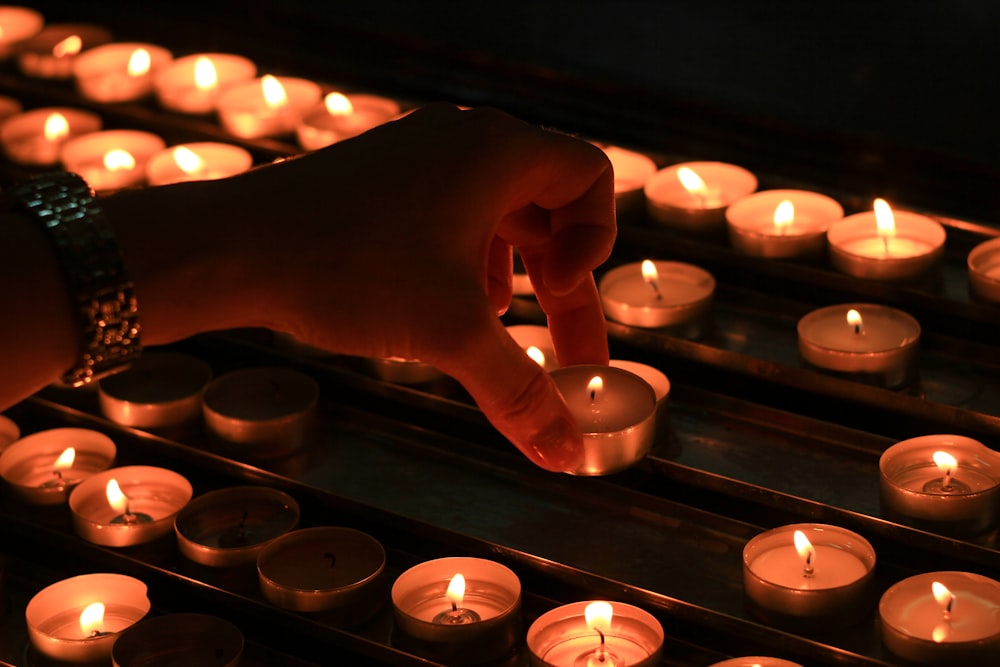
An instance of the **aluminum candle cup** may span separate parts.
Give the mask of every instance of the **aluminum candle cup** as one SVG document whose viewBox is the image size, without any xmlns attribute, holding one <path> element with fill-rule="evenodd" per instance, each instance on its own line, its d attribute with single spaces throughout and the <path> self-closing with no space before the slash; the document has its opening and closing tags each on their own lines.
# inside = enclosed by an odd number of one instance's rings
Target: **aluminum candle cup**
<svg viewBox="0 0 1000 667">
<path fill-rule="evenodd" d="M 0 455 L 0 474 L 17 497 L 27 503 L 38 505 L 55 505 L 65 503 L 74 487 L 93 475 L 107 469 L 115 460 L 116 448 L 112 440 L 105 435 L 96 431 L 78 428 L 59 428 L 39 432 L 25 437 L 9 445 Z M 68 463 L 59 461 L 68 447 L 74 450 Z"/>
<path fill-rule="evenodd" d="M 899 582 L 888 589 L 882 597 L 879 606 L 883 642 L 892 653 L 914 663 L 944 667 L 959 665 L 993 665 L 1000 654 L 1000 583 L 980 575 L 962 572 L 932 572 L 914 576 Z M 940 599 L 935 596 L 935 583 L 945 586 L 944 590 L 939 589 Z"/>
<path fill-rule="evenodd" d="M 856 303 L 830 306 L 815 310 L 800 319 L 797 326 L 799 353 L 806 366 L 815 368 L 830 374 L 890 389 L 903 389 L 915 383 L 918 373 L 916 362 L 921 330 L 920 324 L 911 316 L 901 311 L 881 305 Z"/>
<path fill-rule="evenodd" d="M 498 563 L 484 559 L 455 557 L 437 559 L 416 565 L 400 575 L 392 587 L 391 596 L 399 644 L 419 655 L 450 665 L 471 665 L 495 661 L 511 653 L 519 643 L 522 629 L 520 581 L 510 569 Z M 454 584 L 457 575 L 464 577 L 464 590 L 456 595 Z"/>
<path fill-rule="evenodd" d="M 798 628 L 835 629 L 857 623 L 869 612 L 869 597 L 876 559 L 875 551 L 870 544 L 858 534 L 835 526 L 822 524 L 792 524 L 767 531 L 751 539 L 743 550 L 744 588 L 751 610 L 765 622 Z M 809 549 L 802 550 L 797 543 L 796 532 L 800 532 L 808 539 Z"/>
<path fill-rule="evenodd" d="M 296 501 L 283 492 L 265 487 L 241 486 L 216 490 L 197 497 L 177 513 L 175 528 L 180 552 L 190 560 L 211 567 L 232 567 L 256 563 L 258 555 L 269 542 L 295 528 L 299 521 L 300 511 Z"/>
<path fill-rule="evenodd" d="M 530 627 L 527 634 L 527 643 L 532 667 L 570 667 L 604 664 L 596 657 L 601 644 L 598 632 L 590 627 L 585 617 L 586 609 L 593 602 L 578 602 L 556 608 L 540 616 Z M 661 663 L 664 633 L 661 625 L 651 614 L 637 607 L 619 602 L 611 602 L 611 622 L 603 631 L 607 654 L 604 660 L 615 659 L 611 664 L 632 667 L 653 667 Z"/>
<path fill-rule="evenodd" d="M 102 103 L 112 103 L 138 100 L 150 94 L 153 89 L 153 82 L 157 72 L 170 63 L 174 56 L 166 49 L 151 43 L 107 43 L 82 52 L 76 59 L 73 66 L 73 75 L 81 95 L 87 99 Z"/>
<path fill-rule="evenodd" d="M 667 261 L 651 261 L 657 276 L 648 279 L 643 273 L 643 263 L 631 263 L 614 268 L 602 276 L 598 284 L 605 315 L 610 319 L 627 325 L 648 328 L 667 328 L 672 334 L 694 338 L 700 336 L 710 320 L 716 284 L 714 277 L 705 270 L 687 263 Z"/>
<path fill-rule="evenodd" d="M 154 154 L 163 150 L 165 146 L 163 139 L 149 132 L 134 130 L 104 130 L 69 139 L 62 147 L 60 154 L 61 161 L 66 170 L 79 174 L 96 192 L 104 193 L 145 183 L 146 163 Z"/>
<path fill-rule="evenodd" d="M 20 438 L 20 429 L 14 421 L 0 414 L 0 454 L 12 443 Z"/>
<path fill-rule="evenodd" d="M 26 608 L 25 615 L 30 643 L 40 653 L 55 660 L 78 663 L 107 662 L 119 633 L 142 619 L 150 609 L 146 585 L 138 579 L 118 574 L 98 573 L 69 578 L 46 587 L 31 599 Z M 81 626 L 81 613 L 93 603 L 102 603 L 104 607 L 103 620 L 89 625 L 86 631 Z"/>
<path fill-rule="evenodd" d="M 3 31 L 0 35 L 0 60 L 6 60 L 13 54 L 21 43 L 37 34 L 42 28 L 44 24 L 44 17 L 38 12 L 30 8 L 17 6 L 0 6 L 0 27 Z"/>
<path fill-rule="evenodd" d="M 112 34 L 104 27 L 87 24 L 74 24 L 66 23 L 47 25 L 33 37 L 23 42 L 17 50 L 18 65 L 23 74 L 30 77 L 45 79 L 69 79 L 73 77 L 73 65 L 80 52 L 109 42 Z"/>
<path fill-rule="evenodd" d="M 257 563 L 261 592 L 266 599 L 276 606 L 300 612 L 325 612 L 333 615 L 335 622 L 342 625 L 359 624 L 372 616 L 384 605 L 386 555 L 381 543 L 365 533 L 347 527 L 317 527 L 292 531 L 270 542 L 260 552 Z"/>
<path fill-rule="evenodd" d="M 929 435 L 901 441 L 886 450 L 880 458 L 880 498 L 883 512 L 891 518 L 922 529 L 957 537 L 970 537 L 982 534 L 1000 525 L 1000 455 L 974 439 L 955 435 Z M 939 466 L 934 460 L 942 456 L 946 456 Z"/>
<path fill-rule="evenodd" d="M 666 375 L 659 370 L 651 366 L 633 361 L 610 359 L 609 366 L 631 372 L 646 381 L 653 389 L 656 401 L 656 428 L 657 438 L 665 434 L 669 427 L 669 414 L 668 409 L 671 384 Z"/>
<path fill-rule="evenodd" d="M 1000 302 L 1000 238 L 995 238 L 981 243 L 974 247 L 967 257 L 969 288 L 972 295 L 980 300 L 990 302 Z"/>
<path fill-rule="evenodd" d="M 201 397 L 212 376 L 211 367 L 203 361 L 188 355 L 164 351 L 148 351 L 126 370 L 100 380 L 98 387 L 101 412 L 109 419 L 123 425 L 144 429 L 164 428 L 183 424 L 198 418 L 201 412 Z"/>
<path fill-rule="evenodd" d="M 409 385 L 423 384 L 435 381 L 443 377 L 443 373 L 432 365 L 413 359 L 406 359 L 399 357 L 389 357 L 387 358 L 375 358 L 370 360 L 375 374 L 382 380 L 398 384 Z"/>
<path fill-rule="evenodd" d="M 112 648 L 111 655 L 113 667 L 166 667 L 173 665 L 224 667 L 235 667 L 240 661 L 243 651 L 244 637 L 237 627 L 224 619 L 200 613 L 177 613 L 146 619 L 121 632 Z"/>
<path fill-rule="evenodd" d="M 651 158 L 643 154 L 612 145 L 601 147 L 611 162 L 614 170 L 614 186 L 616 205 L 616 214 L 619 220 L 639 217 L 646 209 L 644 185 L 657 171 L 656 165 Z"/>
<path fill-rule="evenodd" d="M 725 213 L 731 245 L 742 254 L 770 258 L 815 257 L 822 256 L 826 247 L 826 233 L 829 226 L 844 217 L 843 207 L 832 198 L 818 193 L 799 190 L 769 190 L 751 194 L 732 203 Z"/>
<path fill-rule="evenodd" d="M 216 142 L 196 142 L 169 147 L 152 156 L 146 166 L 148 183 L 155 186 L 181 182 L 211 180 L 229 177 L 247 171 L 252 165 L 252 156 L 248 151 L 238 146 Z"/>
<path fill-rule="evenodd" d="M 296 135 L 300 146 L 306 150 L 315 150 L 358 135 L 398 117 L 401 112 L 399 103 L 391 99 L 374 95 L 353 93 L 344 94 L 330 93 L 324 102 L 305 114 L 301 122 L 296 129 Z"/>
<path fill-rule="evenodd" d="M 830 261 L 834 268 L 843 273 L 861 278 L 891 281 L 900 281 L 916 278 L 935 266 L 943 254 L 946 233 L 942 225 L 928 217 L 908 212 L 894 211 L 895 231 L 893 235 L 885 237 L 879 235 L 875 214 L 871 212 L 858 213 L 847 217 L 831 225 L 827 233 Z"/>
<path fill-rule="evenodd" d="M 292 133 L 300 122 L 304 114 L 319 102 L 321 95 L 320 87 L 312 81 L 291 77 L 265 77 L 233 84 L 220 94 L 217 101 L 217 111 L 221 125 L 230 134 L 242 138 L 274 137 Z M 280 87 L 264 83 L 276 80 Z M 272 95 L 269 101 L 265 95 Z"/>
<path fill-rule="evenodd" d="M 656 400 L 654 390 L 645 380 L 631 372 L 618 368 L 595 365 L 577 365 L 554 370 L 551 375 L 582 431 L 584 444 L 584 461 L 577 470 L 567 471 L 571 474 L 588 476 L 609 474 L 623 470 L 642 459 L 648 452 L 655 438 L 656 424 Z"/>
<path fill-rule="evenodd" d="M 213 381 L 205 391 L 203 402 L 203 415 L 210 431 L 231 445 L 232 452 L 253 458 L 272 458 L 290 455 L 305 446 L 315 426 L 316 408 L 319 396 L 319 386 L 311 377 L 295 370 L 281 367 L 260 367 L 229 372 Z"/>
<path fill-rule="evenodd" d="M 733 202 L 755 191 L 758 183 L 754 175 L 742 167 L 720 162 L 690 162 L 670 166 L 659 171 L 646 182 L 644 189 L 648 212 L 652 219 L 666 226 L 687 232 L 704 233 L 715 233 L 725 230 L 725 209 Z M 696 179 L 691 190 L 687 189 L 681 179 L 685 176 L 685 169 L 688 174 L 693 171 Z"/>
<path fill-rule="evenodd" d="M 237 55 L 222 53 L 205 53 L 191 55 L 176 59 L 158 72 L 154 80 L 154 89 L 160 105 L 169 110 L 190 114 L 207 114 L 215 111 L 218 97 L 221 91 L 231 86 L 255 78 L 257 66 L 247 58 Z"/>
<path fill-rule="evenodd" d="M 559 366 L 550 332 L 547 327 L 536 325 L 512 325 L 505 328 L 507 332 L 515 341 L 536 363 L 541 361 L 541 366 L 548 371 L 556 370 Z M 536 351 L 529 351 L 532 347 Z"/>
<path fill-rule="evenodd" d="M 45 107 L 18 114 L 6 120 L 0 128 L 0 142 L 7 157 L 16 163 L 28 166 L 52 166 L 58 164 L 62 147 L 65 142 L 75 137 L 98 131 L 102 128 L 101 118 L 97 114 L 84 110 L 65 107 Z"/>
<path fill-rule="evenodd" d="M 763 656 L 749 656 L 734 658 L 713 664 L 708 667 L 803 667 L 800 664 L 783 659 Z"/>
<path fill-rule="evenodd" d="M 146 466 L 127 466 L 108 470 L 93 476 L 78 485 L 70 495 L 69 501 L 75 532 L 88 541 L 102 546 L 123 547 L 149 542 L 171 532 L 176 514 L 188 503 L 192 495 L 192 486 L 183 476 L 165 469 Z M 111 479 L 115 479 L 128 502 L 124 509 L 112 507 L 107 488 Z"/>
</svg>

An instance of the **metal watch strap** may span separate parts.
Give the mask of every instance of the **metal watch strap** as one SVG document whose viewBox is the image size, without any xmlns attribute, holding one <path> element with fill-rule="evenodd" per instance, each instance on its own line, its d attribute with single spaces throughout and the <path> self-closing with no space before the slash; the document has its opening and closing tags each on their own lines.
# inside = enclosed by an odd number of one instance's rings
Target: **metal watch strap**
<svg viewBox="0 0 1000 667">
<path fill-rule="evenodd" d="M 79 315 L 81 326 L 81 355 L 77 364 L 61 378 L 64 383 L 77 388 L 125 367 L 141 352 L 138 310 L 132 282 L 127 274 L 114 233 L 87 183 L 79 176 L 69 173 L 55 173 L 38 177 L 3 192 L 9 208 L 20 210 L 39 223 L 53 247 Z"/>
</svg>

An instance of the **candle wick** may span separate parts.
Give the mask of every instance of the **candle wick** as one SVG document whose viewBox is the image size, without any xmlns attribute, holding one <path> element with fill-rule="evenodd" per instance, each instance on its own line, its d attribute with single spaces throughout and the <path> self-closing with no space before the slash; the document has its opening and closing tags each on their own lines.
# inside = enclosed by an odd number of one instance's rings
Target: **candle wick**
<svg viewBox="0 0 1000 667">
<path fill-rule="evenodd" d="M 941 484 L 941 489 L 944 491 L 951 491 L 952 487 L 951 470 L 946 470 L 942 479 Z"/>
<path fill-rule="evenodd" d="M 805 577 L 809 577 L 813 576 L 814 572 L 813 564 L 814 552 L 811 548 L 807 553 L 805 560 L 803 576 Z"/>
<path fill-rule="evenodd" d="M 605 636 L 603 632 L 599 629 L 595 628 L 595 630 L 598 634 L 600 638 L 600 643 L 602 649 L 605 645 Z"/>
<path fill-rule="evenodd" d="M 451 601 L 452 612 L 456 614 L 458 610 L 456 601 Z"/>
<path fill-rule="evenodd" d="M 651 279 L 647 281 L 654 291 L 656 295 L 657 300 L 662 300 L 662 295 L 659 289 L 658 285 L 658 281 Z"/>
<path fill-rule="evenodd" d="M 591 390 L 590 395 L 592 401 L 596 400 L 596 390 Z"/>
<path fill-rule="evenodd" d="M 860 334 L 861 332 L 861 325 L 859 324 L 855 324 L 854 327 L 854 333 L 856 334 Z"/>
<path fill-rule="evenodd" d="M 883 241 L 885 256 L 889 258 L 889 236 L 887 235 L 882 237 Z"/>
<path fill-rule="evenodd" d="M 56 469 L 52 471 L 54 476 L 59 480 L 62 481 L 63 477 L 61 471 L 62 470 Z"/>
</svg>

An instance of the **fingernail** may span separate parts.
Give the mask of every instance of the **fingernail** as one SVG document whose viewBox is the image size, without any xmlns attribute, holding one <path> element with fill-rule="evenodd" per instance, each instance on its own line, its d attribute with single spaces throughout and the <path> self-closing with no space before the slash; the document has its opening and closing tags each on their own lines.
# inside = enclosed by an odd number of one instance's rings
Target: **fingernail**
<svg viewBox="0 0 1000 667">
<path fill-rule="evenodd" d="M 535 455 L 534 459 L 537 464 L 546 469 L 555 472 L 573 472 L 580 468 L 583 462 L 583 449 L 582 436 L 578 426 L 564 419 L 557 419 L 535 435 L 530 443 Z"/>
</svg>

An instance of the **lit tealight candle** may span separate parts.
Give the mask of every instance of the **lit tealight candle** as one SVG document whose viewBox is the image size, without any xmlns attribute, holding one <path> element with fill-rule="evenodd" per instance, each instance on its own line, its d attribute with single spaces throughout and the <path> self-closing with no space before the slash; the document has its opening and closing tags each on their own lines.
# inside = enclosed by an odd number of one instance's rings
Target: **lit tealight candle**
<svg viewBox="0 0 1000 667">
<path fill-rule="evenodd" d="M 37 34 L 42 28 L 44 24 L 44 18 L 40 13 L 27 7 L 11 6 L 0 6 L 0 60 L 7 60 L 21 43 Z"/>
<path fill-rule="evenodd" d="M 33 648 L 44 656 L 67 663 L 106 663 L 119 633 L 142 619 L 151 610 L 146 587 L 140 580 L 118 574 L 98 573 L 74 577 L 60 581 L 43 589 L 30 600 L 25 611 L 29 639 Z"/>
<path fill-rule="evenodd" d="M 831 263 L 837 270 L 857 277 L 881 280 L 906 280 L 920 276 L 933 266 L 943 254 L 946 233 L 943 226 L 931 218 L 913 213 L 894 211 L 883 199 L 876 199 L 872 211 L 851 215 L 831 225 L 827 232 Z"/>
<path fill-rule="evenodd" d="M 662 626 L 652 615 L 634 606 L 618 602 L 593 601 L 573 603 L 556 608 L 540 616 L 528 629 L 527 640 L 531 667 L 650 667 L 660 664 L 664 637 Z"/>
<path fill-rule="evenodd" d="M 992 302 L 1000 302 L 1000 237 L 979 243 L 969 254 L 967 258 L 969 289 L 972 296 L 983 301 Z"/>
<path fill-rule="evenodd" d="M 232 135 L 243 138 L 271 137 L 285 135 L 294 131 L 307 111 L 318 103 L 321 97 L 320 87 L 312 81 L 291 77 L 276 77 L 272 75 L 265 75 L 260 78 L 232 85 L 221 93 L 217 101 L 217 110 L 222 127 Z"/>
<path fill-rule="evenodd" d="M 985 533 L 1000 524 L 1000 455 L 976 440 L 958 435 L 928 435 L 901 441 L 886 450 L 880 458 L 880 498 L 884 510 L 892 519 L 956 537 L 970 537 Z"/>
<path fill-rule="evenodd" d="M 599 290 L 605 314 L 609 319 L 633 326 L 656 328 L 669 326 L 676 334 L 695 337 L 701 334 L 710 315 L 716 283 L 712 275 L 699 267 L 681 262 L 645 260 L 641 263 L 626 264 L 608 271 L 599 281 Z"/>
<path fill-rule="evenodd" d="M 552 371 L 559 367 L 555 352 L 554 345 L 547 327 L 536 325 L 513 325 L 505 327 L 507 332 L 529 357 L 545 370 Z"/>
<path fill-rule="evenodd" d="M 944 571 L 920 574 L 901 581 L 889 588 L 882 597 L 879 606 L 883 641 L 893 654 L 912 662 L 925 665 L 950 666 L 961 664 L 992 665 L 1000 654 L 1000 582 L 976 574 Z"/>
<path fill-rule="evenodd" d="M 63 146 L 60 153 L 60 159 L 66 170 L 79 174 L 96 192 L 104 193 L 145 183 L 146 163 L 151 157 L 165 147 L 164 141 L 152 133 L 135 130 L 104 130 L 69 139 Z"/>
<path fill-rule="evenodd" d="M 164 185 L 180 182 L 210 180 L 224 178 L 244 172 L 252 166 L 252 155 L 241 147 L 230 144 L 214 142 L 197 142 L 174 146 L 160 152 L 151 157 L 147 164 L 147 180 L 150 185 Z"/>
<path fill-rule="evenodd" d="M 643 154 L 613 145 L 606 145 L 601 147 L 610 160 L 614 171 L 614 185 L 617 219 L 622 220 L 639 217 L 645 210 L 645 199 L 644 188 L 646 183 L 657 171 L 656 165 L 652 159 Z"/>
<path fill-rule="evenodd" d="M 692 232 L 715 232 L 723 229 L 725 209 L 734 201 L 751 193 L 757 188 L 757 179 L 752 173 L 739 166 L 718 162 L 690 162 L 671 166 L 659 171 L 647 181 L 644 188 L 648 213 L 653 219 L 670 227 Z"/>
<path fill-rule="evenodd" d="M 59 428 L 39 432 L 25 437 L 13 443 L 0 454 L 0 475 L 10 486 L 15 495 L 26 502 L 39 505 L 52 505 L 64 503 L 75 485 L 112 465 L 116 454 L 116 446 L 105 434 L 87 429 L 73 428 Z"/>
<path fill-rule="evenodd" d="M 73 73 L 80 93 L 87 99 L 102 103 L 125 102 L 139 99 L 151 93 L 155 74 L 172 61 L 172 54 L 162 47 L 140 43 L 113 43 L 96 47 L 83 52 L 77 57 L 73 67 Z"/>
<path fill-rule="evenodd" d="M 255 77 L 257 69 L 253 62 L 243 56 L 221 53 L 204 53 L 178 58 L 159 72 L 154 81 L 154 86 L 159 103 L 166 109 L 191 114 L 206 114 L 215 111 L 218 97 L 223 90 L 235 84 L 247 81 Z"/>
<path fill-rule="evenodd" d="M 919 323 L 908 314 L 892 308 L 871 304 L 843 304 L 818 309 L 801 318 L 797 326 L 800 357 L 807 365 L 836 375 L 888 388 L 904 388 L 914 383 L 917 373 L 915 364 L 921 331 Z"/>
<path fill-rule="evenodd" d="M 639 461 L 648 453 L 655 436 L 656 397 L 653 389 L 645 380 L 631 372 L 619 368 L 591 365 L 568 366 L 554 371 L 551 375 L 583 433 L 584 447 L 584 460 L 576 471 L 566 471 L 578 475 L 602 475 L 621 471 Z"/>
<path fill-rule="evenodd" d="M 794 626 L 828 628 L 857 622 L 867 611 L 866 601 L 875 563 L 875 551 L 865 539 L 853 532 L 834 526 L 819 524 L 793 524 L 764 532 L 749 541 L 743 550 L 744 589 L 755 613 L 767 621 Z"/>
<path fill-rule="evenodd" d="M 747 255 L 777 258 L 819 256 L 825 250 L 827 229 L 833 223 L 843 217 L 843 209 L 837 201 L 822 194 L 799 190 L 769 190 L 755 193 L 734 202 L 726 211 L 725 216 L 727 221 L 730 241 L 734 248 Z"/>
<path fill-rule="evenodd" d="M 17 51 L 18 65 L 24 74 L 31 77 L 47 79 L 72 79 L 75 59 L 82 51 L 108 42 L 111 37 L 110 32 L 103 27 L 86 24 L 53 24 L 45 27 L 33 37 L 23 42 Z"/>
<path fill-rule="evenodd" d="M 29 166 L 50 166 L 58 164 L 62 145 L 71 138 L 100 130 L 102 123 L 100 116 L 91 112 L 72 108 L 51 107 L 31 110 L 11 117 L 0 128 L 0 142 L 6 155 L 16 163 Z"/>
<path fill-rule="evenodd" d="M 399 116 L 401 110 L 399 104 L 394 100 L 367 94 L 345 94 L 337 92 L 331 92 L 325 96 L 323 103 L 320 107 L 306 114 L 296 131 L 299 143 L 305 150 L 315 150 L 358 135 Z"/>
</svg>

